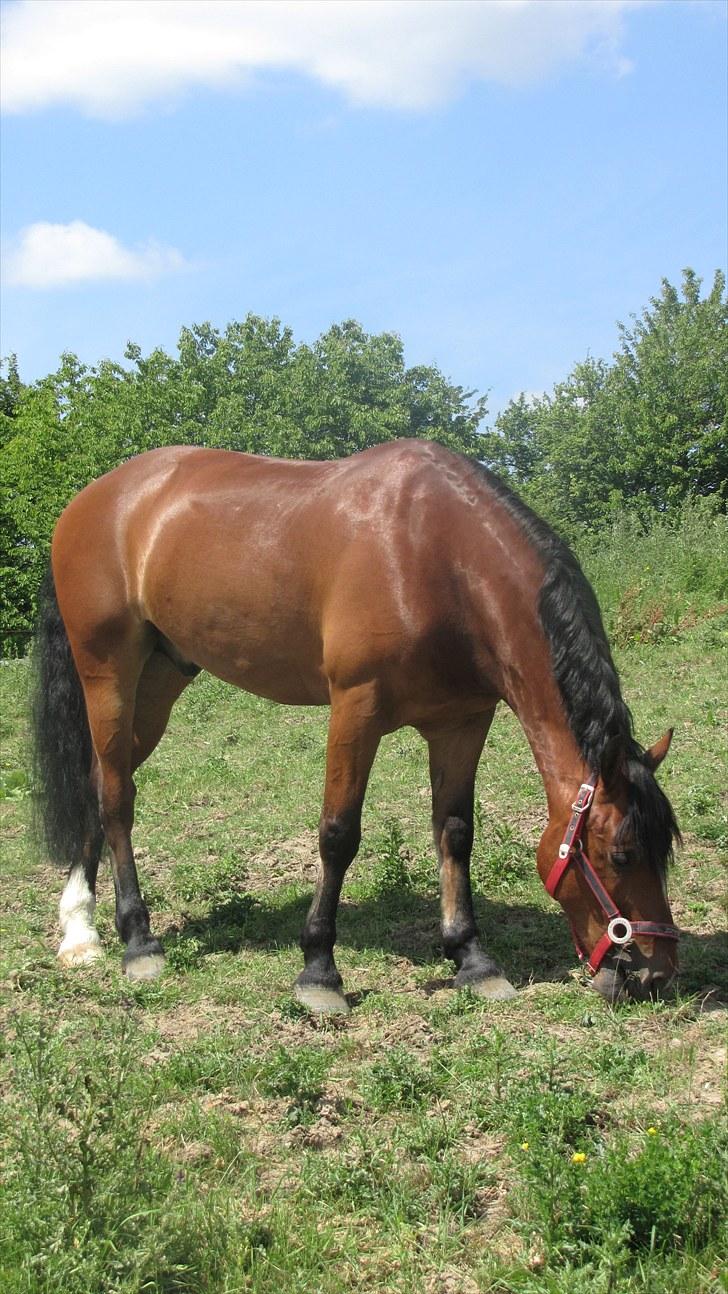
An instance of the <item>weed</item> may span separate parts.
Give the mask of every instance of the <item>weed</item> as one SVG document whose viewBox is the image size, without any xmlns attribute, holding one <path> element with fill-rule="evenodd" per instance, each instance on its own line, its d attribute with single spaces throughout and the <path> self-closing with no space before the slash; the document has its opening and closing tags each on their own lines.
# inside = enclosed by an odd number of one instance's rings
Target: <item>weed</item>
<svg viewBox="0 0 728 1294">
<path fill-rule="evenodd" d="M 305 1189 L 314 1198 L 363 1213 L 392 1227 L 403 1222 L 413 1223 L 422 1212 L 422 1176 L 413 1175 L 411 1160 L 371 1140 L 361 1139 L 334 1163 L 327 1157 L 309 1158 L 304 1166 Z"/>
<path fill-rule="evenodd" d="M 431 1163 L 431 1182 L 427 1195 L 436 1209 L 454 1217 L 462 1225 L 471 1219 L 476 1218 L 482 1213 L 481 1197 L 484 1191 L 493 1184 L 494 1175 L 492 1167 L 476 1163 L 465 1163 L 457 1153 L 449 1153 Z"/>
<path fill-rule="evenodd" d="M 697 1250 L 718 1236 L 725 1221 L 728 1192 L 726 1188 L 726 1135 L 715 1138 L 715 1128 L 673 1125 L 644 1135 L 637 1146 L 632 1136 L 619 1132 L 608 1147 L 602 1139 L 582 1142 L 586 1149 L 575 1152 L 553 1124 L 537 1141 L 524 1141 L 516 1152 L 521 1182 L 519 1200 L 526 1228 L 535 1226 L 548 1252 L 584 1262 L 594 1247 L 617 1235 L 623 1247 L 632 1251 L 663 1252 L 676 1248 Z"/>
<path fill-rule="evenodd" d="M 371 875 L 371 889 L 374 894 L 384 898 L 411 890 L 412 881 L 408 865 L 410 857 L 401 828 L 396 821 L 390 820 L 386 825 L 384 832 L 375 846 L 375 860 Z"/>
<path fill-rule="evenodd" d="M 510 890 L 531 876 L 533 869 L 533 849 L 508 822 L 496 822 L 490 826 L 490 838 L 483 845 L 483 852 L 474 858 L 473 875 L 475 882 L 486 891 Z M 478 834 L 482 833 L 482 816 Z"/>
<path fill-rule="evenodd" d="M 287 1122 L 292 1125 L 310 1121 L 323 1094 L 323 1084 L 331 1062 L 329 1057 L 325 1052 L 310 1046 L 304 1046 L 292 1051 L 279 1045 L 267 1062 L 261 1076 L 260 1085 L 263 1091 L 269 1095 L 288 1099 L 290 1103 L 286 1115 Z"/>
<path fill-rule="evenodd" d="M 532 1078 L 519 1087 L 509 1089 L 505 1117 L 514 1138 L 520 1144 L 526 1142 L 535 1150 L 542 1146 L 547 1150 L 555 1144 L 578 1153 L 592 1140 L 595 1134 L 596 1116 L 595 1101 L 584 1092 L 556 1086 L 547 1087 L 537 1078 Z"/>
<path fill-rule="evenodd" d="M 48 1294 L 59 1289 L 79 1294 L 93 1289 L 128 1294 L 141 1289 L 192 1291 L 218 1286 L 224 1272 L 248 1268 L 263 1239 L 240 1228 L 227 1200 L 214 1191 L 201 1195 L 153 1145 L 146 1130 L 157 1102 L 154 1078 L 139 1064 L 140 1038 L 127 1017 L 117 1026 L 96 1025 L 93 1031 L 73 1032 L 46 1019 L 17 1021 L 9 1060 L 24 1097 L 5 1106 L 2 1129 L 6 1163 L 0 1226 L 0 1271 L 8 1276 L 5 1286 L 29 1294 Z"/>
<path fill-rule="evenodd" d="M 375 1062 L 362 1077 L 361 1088 L 365 1099 L 378 1111 L 419 1107 L 437 1091 L 437 1082 L 432 1068 L 426 1068 L 403 1047 L 395 1047 L 383 1058 Z"/>
<path fill-rule="evenodd" d="M 593 1068 L 606 1082 L 620 1087 L 633 1081 L 638 1074 L 649 1066 L 650 1062 L 646 1053 L 640 1048 L 632 1050 L 622 1044 L 605 1043 L 596 1049 L 592 1063 Z"/>
<path fill-rule="evenodd" d="M 182 935 L 178 934 L 168 938 L 165 943 L 165 951 L 167 967 L 180 974 L 185 974 L 199 966 L 204 949 L 199 939 L 190 934 Z"/>
<path fill-rule="evenodd" d="M 175 1049 L 165 1065 L 165 1079 L 175 1088 L 185 1093 L 214 1092 L 224 1088 L 237 1092 L 249 1093 L 258 1066 L 250 1054 L 243 1036 L 228 1035 L 221 1032 L 206 1032 L 194 1043 Z"/>
<path fill-rule="evenodd" d="M 0 772 L 0 800 L 21 800 L 30 796 L 31 790 L 26 770 L 22 768 L 15 768 Z"/>
</svg>

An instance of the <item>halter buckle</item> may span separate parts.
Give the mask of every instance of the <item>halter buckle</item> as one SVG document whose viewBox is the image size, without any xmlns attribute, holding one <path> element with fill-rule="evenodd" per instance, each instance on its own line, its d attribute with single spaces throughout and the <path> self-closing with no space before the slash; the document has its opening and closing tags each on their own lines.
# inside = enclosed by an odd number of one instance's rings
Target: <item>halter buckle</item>
<svg viewBox="0 0 728 1294">
<path fill-rule="evenodd" d="M 564 842 L 560 845 L 558 853 L 558 857 L 562 860 L 568 857 L 570 852 L 571 846 Z"/>
<path fill-rule="evenodd" d="M 623 946 L 631 942 L 633 938 L 633 930 L 630 921 L 625 917 L 618 915 L 610 920 L 607 929 L 607 934 L 612 943 L 619 946 Z"/>
<path fill-rule="evenodd" d="M 591 784 L 585 783 L 579 788 L 579 793 L 576 800 L 571 806 L 574 813 L 583 813 L 591 806 L 595 792 L 595 786 Z M 584 798 L 582 800 L 582 792 L 585 792 Z"/>
</svg>

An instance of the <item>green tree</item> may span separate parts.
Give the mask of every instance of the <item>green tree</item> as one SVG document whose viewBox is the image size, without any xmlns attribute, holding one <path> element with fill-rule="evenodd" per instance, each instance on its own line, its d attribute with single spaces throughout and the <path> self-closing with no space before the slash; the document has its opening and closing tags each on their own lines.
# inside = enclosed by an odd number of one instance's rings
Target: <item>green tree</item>
<svg viewBox="0 0 728 1294">
<path fill-rule="evenodd" d="M 728 301 L 724 274 L 717 271 L 709 295 L 700 298 L 701 280 L 689 269 L 683 272 L 682 295 L 665 279 L 660 294 L 630 327 L 620 325 L 621 345 L 610 375 L 609 398 L 621 446 L 623 490 L 626 497 L 644 493 L 660 511 L 690 494 L 728 496 Z"/>
<path fill-rule="evenodd" d="M 665 280 L 659 295 L 630 327 L 620 325 L 621 346 L 610 364 L 587 357 L 551 394 L 529 401 L 523 395 L 509 404 L 483 439 L 483 456 L 494 469 L 508 476 L 531 502 L 567 534 L 575 534 L 584 524 L 596 529 L 627 507 L 641 514 L 664 512 L 692 494 L 728 498 L 728 309 L 724 276 L 717 272 L 709 295 L 700 299 L 701 282 L 691 270 L 684 271 L 681 293 Z"/>
</svg>

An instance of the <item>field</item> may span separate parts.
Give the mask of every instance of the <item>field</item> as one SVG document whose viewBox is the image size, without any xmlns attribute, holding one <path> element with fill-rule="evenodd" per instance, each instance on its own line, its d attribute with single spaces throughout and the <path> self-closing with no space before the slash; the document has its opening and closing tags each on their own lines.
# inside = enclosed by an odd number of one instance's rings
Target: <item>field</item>
<svg viewBox="0 0 728 1294">
<path fill-rule="evenodd" d="M 424 746 L 408 729 L 385 740 L 371 779 L 360 855 L 348 876 L 339 921 L 338 961 L 354 1008 L 347 1020 L 314 1021 L 293 1002 L 289 989 L 301 963 L 297 942 L 316 870 L 316 829 L 322 784 L 326 713 L 270 706 L 203 675 L 187 688 L 159 750 L 138 776 L 136 843 L 142 885 L 167 951 L 168 969 L 154 985 L 131 986 L 121 978 L 108 865 L 100 876 L 99 927 L 108 955 L 92 969 L 60 970 L 55 961 L 60 876 L 28 852 L 24 709 L 28 670 L 22 660 L 0 668 L 4 831 L 2 878 L 2 1209 L 0 1219 L 0 1286 L 6 1294 L 122 1294 L 189 1292 L 468 1294 L 515 1291 L 533 1294 L 702 1294 L 727 1287 L 721 1274 L 728 1136 L 721 1114 L 726 997 L 725 888 L 720 865 L 728 844 L 724 756 L 726 617 L 637 614 L 637 595 L 612 614 L 624 689 L 645 743 L 675 724 L 675 742 L 660 777 L 676 808 L 686 841 L 670 878 L 674 917 L 683 929 L 681 990 L 673 1002 L 610 1009 L 588 989 L 577 969 L 566 920 L 539 885 L 533 854 L 545 817 L 541 783 L 518 725 L 505 709 L 496 720 L 480 769 L 474 870 L 480 922 L 492 951 L 521 992 L 515 1003 L 490 1004 L 454 991 L 438 946 L 437 876 L 429 835 L 429 797 Z"/>
</svg>

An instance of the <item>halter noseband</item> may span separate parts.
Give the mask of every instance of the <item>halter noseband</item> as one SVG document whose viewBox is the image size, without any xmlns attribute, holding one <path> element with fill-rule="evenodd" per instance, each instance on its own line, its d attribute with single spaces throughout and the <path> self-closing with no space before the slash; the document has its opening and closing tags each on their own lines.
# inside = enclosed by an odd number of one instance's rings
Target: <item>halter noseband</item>
<svg viewBox="0 0 728 1294">
<path fill-rule="evenodd" d="M 622 915 L 605 889 L 584 850 L 581 838 L 584 823 L 595 794 L 595 785 L 585 783 L 580 786 L 577 797 L 572 806 L 572 814 L 559 849 L 558 856 L 544 882 L 546 890 L 553 898 L 564 873 L 572 862 L 578 866 L 608 920 L 607 930 L 597 942 L 590 956 L 582 946 L 572 925 L 572 933 L 579 958 L 586 961 L 592 974 L 596 974 L 604 958 L 613 946 L 625 946 L 631 942 L 635 934 L 679 940 L 679 932 L 676 927 L 663 923 L 638 921 L 633 923 Z"/>
</svg>

